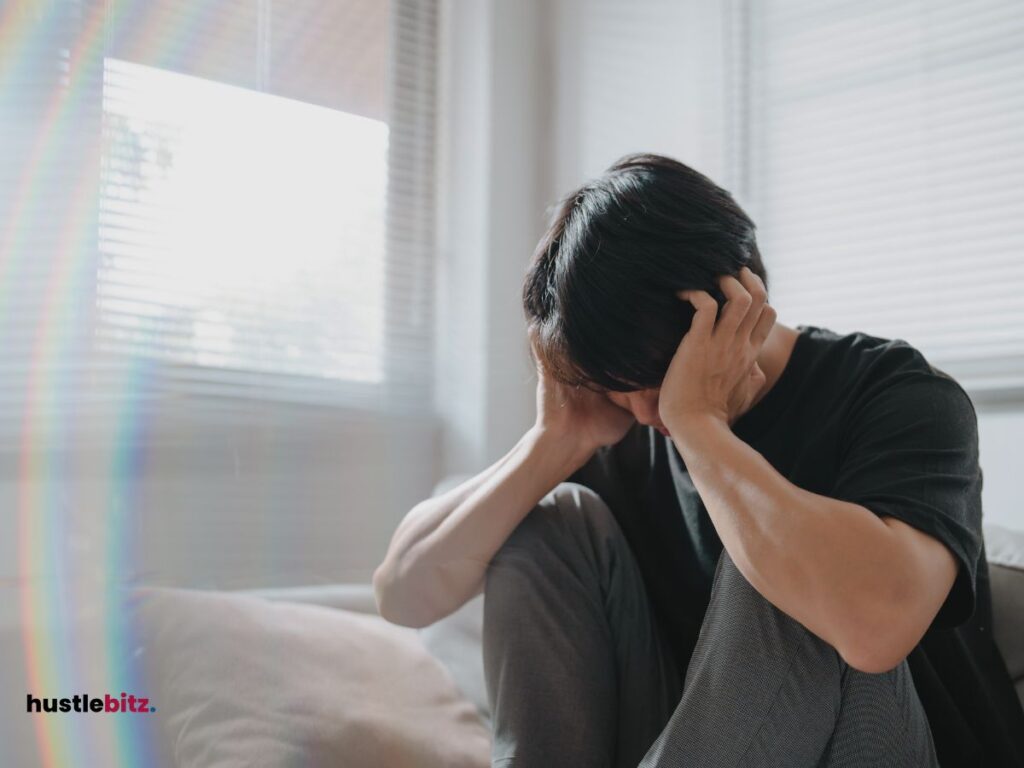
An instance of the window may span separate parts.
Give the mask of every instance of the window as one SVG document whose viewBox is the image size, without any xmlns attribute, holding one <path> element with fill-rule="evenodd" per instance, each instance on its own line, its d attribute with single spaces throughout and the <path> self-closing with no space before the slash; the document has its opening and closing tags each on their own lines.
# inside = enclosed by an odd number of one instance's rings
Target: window
<svg viewBox="0 0 1024 768">
<path fill-rule="evenodd" d="M 1024 91 L 1019 86 L 1024 67 L 1024 5 L 1002 0 L 968 3 L 925 0 L 828 0 L 771 0 L 737 4 L 733 59 L 742 109 L 734 119 L 742 145 L 738 192 L 758 224 L 773 294 L 783 323 L 806 323 L 905 339 L 919 347 L 935 365 L 958 377 L 973 393 L 1024 389 L 1024 122 Z"/>
<path fill-rule="evenodd" d="M 91 394 L 94 401 L 124 398 L 183 413 L 193 406 L 302 404 L 331 408 L 334 413 L 430 413 L 432 368 L 434 71 L 436 12 L 433 0 L 63 0 L 36 8 L 23 4 L 13 20 L 21 49 L 9 51 L 0 114 L 8 128 L 7 162 L 0 190 L 25 236 L 5 241 L 10 283 L 29 308 L 6 333 L 12 362 L 29 372 L 18 388 L 29 400 L 42 363 L 62 370 L 67 386 L 52 402 L 63 409 Z M 75 338 L 28 363 L 40 335 L 67 325 Z"/>
<path fill-rule="evenodd" d="M 105 347 L 168 361 L 218 369 L 312 377 L 351 383 L 379 384 L 384 378 L 385 328 L 385 217 L 388 131 L 386 122 L 267 94 L 107 58 L 104 69 L 104 141 L 99 228 L 100 272 L 99 286 L 100 334 Z"/>
</svg>

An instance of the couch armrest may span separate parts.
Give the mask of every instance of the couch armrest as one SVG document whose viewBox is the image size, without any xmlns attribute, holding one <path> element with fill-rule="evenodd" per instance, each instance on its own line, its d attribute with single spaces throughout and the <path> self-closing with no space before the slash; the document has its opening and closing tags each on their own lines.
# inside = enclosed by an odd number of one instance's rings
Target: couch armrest
<svg viewBox="0 0 1024 768">
<path fill-rule="evenodd" d="M 367 583 L 352 583 L 350 584 L 334 584 L 277 588 L 237 590 L 238 594 L 247 594 L 272 600 L 318 605 L 368 614 L 377 614 L 377 607 L 372 585 Z"/>
<path fill-rule="evenodd" d="M 993 634 L 1015 685 L 1019 697 L 1024 706 L 1024 533 L 999 526 L 986 526 L 984 530 L 986 551 L 989 567 L 993 613 Z"/>
</svg>

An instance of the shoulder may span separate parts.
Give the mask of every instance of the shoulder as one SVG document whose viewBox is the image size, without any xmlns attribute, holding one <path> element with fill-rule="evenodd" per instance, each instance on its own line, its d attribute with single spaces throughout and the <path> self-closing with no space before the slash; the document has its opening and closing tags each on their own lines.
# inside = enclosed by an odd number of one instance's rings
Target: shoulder
<svg viewBox="0 0 1024 768">
<path fill-rule="evenodd" d="M 898 454 L 904 463 L 916 460 L 935 466 L 957 467 L 964 474 L 977 474 L 980 455 L 977 412 L 969 395 L 954 377 L 932 364 L 921 351 L 903 339 L 889 339 L 858 332 L 843 335 L 827 332 L 819 341 L 826 348 L 821 357 L 828 360 L 831 379 L 837 391 L 835 402 L 837 415 L 839 457 L 846 459 L 853 455 L 887 461 Z"/>
<path fill-rule="evenodd" d="M 846 414 L 852 418 L 867 409 L 883 407 L 903 409 L 908 416 L 912 412 L 958 418 L 976 422 L 975 408 L 969 395 L 955 378 L 931 362 L 922 351 L 904 339 L 882 337 L 859 331 L 841 334 L 826 328 L 806 326 L 810 345 L 816 350 L 816 360 L 824 375 L 829 376 L 844 399 Z"/>
<path fill-rule="evenodd" d="M 814 349 L 816 359 L 822 364 L 827 363 L 829 369 L 856 379 L 874 380 L 913 372 L 947 376 L 943 372 L 933 366 L 923 353 L 904 339 L 880 337 L 860 331 L 840 333 L 827 328 L 812 326 L 802 326 L 809 343 Z"/>
</svg>

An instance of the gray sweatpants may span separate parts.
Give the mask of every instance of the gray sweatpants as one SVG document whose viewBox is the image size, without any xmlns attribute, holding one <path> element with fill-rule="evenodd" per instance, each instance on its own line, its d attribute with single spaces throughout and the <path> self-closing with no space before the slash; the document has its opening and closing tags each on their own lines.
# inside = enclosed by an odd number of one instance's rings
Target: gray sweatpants
<svg viewBox="0 0 1024 768">
<path fill-rule="evenodd" d="M 492 765 L 648 768 L 714 766 L 937 766 L 932 736 L 906 662 L 883 674 L 867 674 L 849 667 L 832 647 L 764 599 L 744 578 L 724 550 L 717 566 L 710 602 L 696 646 L 684 675 L 653 615 L 636 561 L 611 511 L 595 492 L 576 483 L 561 483 L 528 514 L 492 560 L 487 572 L 484 605 L 484 666 L 494 729 Z"/>
</svg>

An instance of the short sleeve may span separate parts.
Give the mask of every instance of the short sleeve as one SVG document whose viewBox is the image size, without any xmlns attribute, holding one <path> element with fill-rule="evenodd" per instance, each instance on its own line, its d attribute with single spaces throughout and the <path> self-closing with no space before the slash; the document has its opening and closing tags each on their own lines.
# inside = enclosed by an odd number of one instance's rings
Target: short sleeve
<svg viewBox="0 0 1024 768">
<path fill-rule="evenodd" d="M 860 397 L 847 415 L 839 451 L 837 477 L 832 497 L 862 505 L 880 516 L 892 516 L 942 541 L 956 557 L 959 567 L 955 583 L 934 621 L 935 626 L 954 627 L 966 622 L 975 610 L 978 561 L 982 551 L 981 504 L 982 473 L 979 464 L 977 419 L 973 404 L 958 382 L 940 372 L 903 372 Z"/>
</svg>

